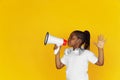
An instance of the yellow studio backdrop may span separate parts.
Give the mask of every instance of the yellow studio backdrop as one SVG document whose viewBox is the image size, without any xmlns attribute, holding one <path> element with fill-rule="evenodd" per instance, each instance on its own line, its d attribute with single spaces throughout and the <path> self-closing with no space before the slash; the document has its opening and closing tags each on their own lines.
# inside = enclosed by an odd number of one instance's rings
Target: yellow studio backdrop
<svg viewBox="0 0 120 80">
<path fill-rule="evenodd" d="M 119 37 L 120 31 L 120 1 L 118 0 L 0 0 L 0 80 L 66 80 L 65 73 L 65 66 L 62 70 L 57 70 L 55 67 L 55 57 L 53 53 L 53 45 L 50 45 L 44 46 L 43 41 L 44 43 L 44 39 L 46 32 L 50 32 L 50 34 L 51 34 L 58 37 L 67 39 L 68 38 L 70 33 L 75 30 L 89 30 L 91 34 L 91 50 L 95 53 L 96 57 L 98 55 L 97 50 L 97 49 L 93 43 L 93 42 L 97 41 L 97 37 L 99 34 L 103 34 L 105 36 L 106 42 L 104 50 L 105 50 L 105 62 L 104 66 L 100 67 L 92 64 L 89 65 L 89 69 L 88 71 L 90 80 L 120 80 L 120 48 L 119 50 L 120 42 L 120 35 Z M 63 55 L 64 49 L 67 47 L 62 47 L 61 56 Z"/>
</svg>

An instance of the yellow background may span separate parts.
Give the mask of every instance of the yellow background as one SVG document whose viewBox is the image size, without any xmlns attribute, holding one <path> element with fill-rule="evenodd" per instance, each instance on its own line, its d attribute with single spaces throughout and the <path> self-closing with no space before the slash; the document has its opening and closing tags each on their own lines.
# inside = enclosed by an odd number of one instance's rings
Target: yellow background
<svg viewBox="0 0 120 80">
<path fill-rule="evenodd" d="M 93 44 L 94 41 L 97 41 L 97 37 L 99 34 L 103 34 L 105 36 L 106 40 L 105 49 L 104 47 L 105 53 L 105 63 L 103 67 L 101 67 L 91 64 L 89 65 L 89 69 L 88 73 L 89 73 L 90 80 L 120 80 L 120 51 L 119 47 L 120 45 L 119 40 L 120 42 L 120 35 L 119 37 L 120 31 L 119 32 L 120 22 L 120 1 L 118 0 L 0 0 L 0 80 L 66 80 L 65 77 L 65 66 L 62 70 L 57 70 L 55 67 L 55 63 L 54 59 L 55 57 L 53 53 L 53 45 L 50 45 L 44 46 L 43 41 L 44 43 L 44 39 L 46 32 L 50 32 L 52 35 L 63 38 L 67 39 L 68 38 L 70 33 L 75 30 L 78 29 L 83 31 L 85 30 L 89 30 L 91 34 L 91 49 L 96 55 L 97 57 L 97 49 Z M 63 52 L 66 47 L 63 47 L 61 53 L 61 57 L 63 54 Z"/>
</svg>

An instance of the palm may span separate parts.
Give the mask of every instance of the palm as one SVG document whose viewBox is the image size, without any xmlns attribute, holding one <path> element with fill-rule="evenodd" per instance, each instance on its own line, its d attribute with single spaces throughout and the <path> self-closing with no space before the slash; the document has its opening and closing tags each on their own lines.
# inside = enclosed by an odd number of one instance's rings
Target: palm
<svg viewBox="0 0 120 80">
<path fill-rule="evenodd" d="M 98 48 L 103 48 L 104 46 L 105 40 L 103 36 L 101 35 L 99 35 L 98 38 L 98 43 L 97 41 L 96 45 Z"/>
</svg>

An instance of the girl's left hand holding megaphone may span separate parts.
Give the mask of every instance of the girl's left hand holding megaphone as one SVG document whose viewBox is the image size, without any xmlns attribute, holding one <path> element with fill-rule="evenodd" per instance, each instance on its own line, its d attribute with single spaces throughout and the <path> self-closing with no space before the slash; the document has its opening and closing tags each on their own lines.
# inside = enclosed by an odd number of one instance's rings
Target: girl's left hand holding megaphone
<svg viewBox="0 0 120 80">
<path fill-rule="evenodd" d="M 58 53 L 60 51 L 61 47 L 62 46 L 58 46 L 55 44 L 53 49 L 55 50 L 59 48 L 59 49 Z"/>
<path fill-rule="evenodd" d="M 60 52 L 61 46 L 57 46 L 55 43 L 53 50 L 54 49 L 55 54 L 58 54 Z"/>
</svg>

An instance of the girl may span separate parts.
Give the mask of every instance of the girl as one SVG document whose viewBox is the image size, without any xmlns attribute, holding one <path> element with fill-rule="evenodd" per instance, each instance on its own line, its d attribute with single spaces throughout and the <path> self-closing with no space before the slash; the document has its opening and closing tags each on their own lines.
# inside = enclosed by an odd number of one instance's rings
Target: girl
<svg viewBox="0 0 120 80">
<path fill-rule="evenodd" d="M 60 60 L 60 50 L 55 56 L 55 58 L 56 68 L 59 69 L 63 68 L 65 65 L 67 69 L 66 72 L 66 79 L 69 80 L 88 80 L 88 73 L 87 75 L 88 67 L 88 62 L 90 62 L 99 66 L 103 66 L 104 62 L 104 49 L 103 51 L 104 43 L 105 42 L 103 36 L 99 35 L 101 36 L 98 36 L 98 42 L 94 44 L 97 46 L 98 50 L 98 59 L 94 54 L 94 53 L 89 50 L 90 48 L 90 33 L 87 31 L 81 32 L 83 31 L 75 30 L 77 31 L 73 31 L 70 35 L 68 41 L 68 46 L 71 48 L 67 48 L 64 53 L 64 55 Z M 55 45 L 54 49 L 55 49 L 58 47 Z"/>
</svg>

